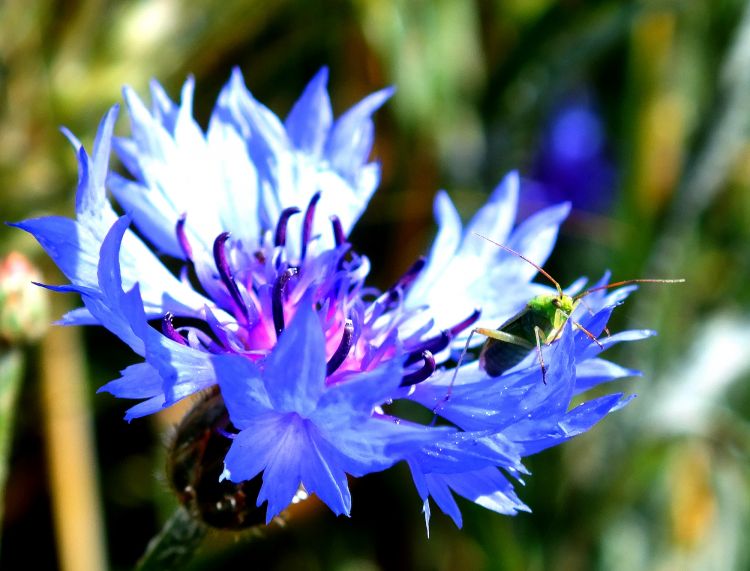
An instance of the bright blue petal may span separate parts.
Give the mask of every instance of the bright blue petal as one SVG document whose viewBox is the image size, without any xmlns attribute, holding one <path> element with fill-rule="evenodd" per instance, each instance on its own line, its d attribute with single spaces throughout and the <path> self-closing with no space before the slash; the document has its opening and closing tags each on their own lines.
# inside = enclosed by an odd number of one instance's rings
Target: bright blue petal
<svg viewBox="0 0 750 571">
<path fill-rule="evenodd" d="M 233 424 L 241 430 L 245 429 L 252 419 L 271 410 L 271 404 L 261 378 L 260 370 L 249 359 L 236 355 L 219 355 L 212 359 L 219 385 Z"/>
<path fill-rule="evenodd" d="M 73 283 L 88 287 L 96 287 L 97 283 L 96 272 L 100 242 L 85 228 L 73 220 L 61 217 L 51 216 L 10 224 L 33 235 L 45 251 L 53 260 L 67 278 Z"/>
<path fill-rule="evenodd" d="M 595 358 L 586 360 L 576 366 L 576 381 L 575 394 L 579 394 L 601 384 L 625 377 L 641 375 L 640 371 L 623 367 L 603 359 Z"/>
<path fill-rule="evenodd" d="M 458 528 L 462 528 L 462 515 L 458 506 L 447 484 L 445 475 L 429 473 L 424 476 L 427 483 L 429 494 L 441 510 L 447 515 L 452 518 Z"/>
<path fill-rule="evenodd" d="M 514 515 L 519 511 L 531 511 L 517 496 L 512 485 L 498 469 L 489 467 L 484 469 L 460 474 L 451 474 L 442 476 L 448 485 L 452 488 L 454 492 L 479 505 L 501 514 Z"/>
<path fill-rule="evenodd" d="M 307 296 L 300 303 L 297 312 L 290 323 L 281 334 L 275 349 L 266 360 L 264 378 L 269 397 L 275 409 L 281 411 L 294 411 L 307 417 L 314 409 L 324 389 L 326 368 L 325 341 L 319 318 L 312 308 L 312 300 Z"/>
<path fill-rule="evenodd" d="M 121 372 L 121 377 L 106 384 L 99 388 L 98 392 L 107 392 L 119 398 L 149 398 L 162 393 L 162 383 L 157 370 L 147 363 L 139 363 L 128 367 Z"/>
<path fill-rule="evenodd" d="M 235 482 L 239 482 L 252 479 L 262 471 L 280 443 L 280 437 L 287 429 L 291 415 L 281 415 L 273 412 L 255 416 L 247 421 L 246 426 L 234 439 L 225 460 L 225 471 L 222 477 Z"/>
<path fill-rule="evenodd" d="M 541 421 L 535 424 L 527 424 L 523 434 L 519 432 L 516 436 L 516 442 L 522 450 L 524 455 L 531 455 L 553 446 L 558 445 L 588 430 L 608 414 L 622 406 L 622 394 L 614 394 L 604 396 L 582 404 L 559 418 L 551 417 L 545 422 Z"/>
</svg>

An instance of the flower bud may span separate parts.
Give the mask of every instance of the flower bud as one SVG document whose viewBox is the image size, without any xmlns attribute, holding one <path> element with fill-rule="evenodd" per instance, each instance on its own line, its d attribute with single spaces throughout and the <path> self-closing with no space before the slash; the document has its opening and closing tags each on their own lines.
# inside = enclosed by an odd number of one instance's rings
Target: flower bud
<svg viewBox="0 0 750 571">
<path fill-rule="evenodd" d="M 12 252 L 0 262 L 0 342 L 17 343 L 34 341 L 40 338 L 45 331 L 49 320 L 49 308 L 46 292 L 32 283 L 41 281 L 41 276 L 39 272 L 28 260 L 25 256 L 17 252 Z"/>
<path fill-rule="evenodd" d="M 224 469 L 224 459 L 232 441 L 226 431 L 230 425 L 227 409 L 218 390 L 211 390 L 203 394 L 177 427 L 173 442 L 168 452 L 167 467 L 168 480 L 173 487 L 180 501 L 193 516 L 214 528 L 240 530 L 265 523 L 265 510 L 254 506 L 262 482 L 260 477 L 240 483 L 235 483 L 228 480 L 218 481 Z"/>
</svg>

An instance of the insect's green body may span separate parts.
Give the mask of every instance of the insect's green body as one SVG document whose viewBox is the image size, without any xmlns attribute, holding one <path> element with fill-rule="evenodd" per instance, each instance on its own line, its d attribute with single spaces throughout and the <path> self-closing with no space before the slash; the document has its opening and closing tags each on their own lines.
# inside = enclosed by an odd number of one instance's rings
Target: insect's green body
<svg viewBox="0 0 750 571">
<path fill-rule="evenodd" d="M 480 328 L 476 331 L 487 337 L 480 353 L 480 366 L 491 376 L 495 377 L 519 363 L 534 348 L 540 349 L 540 345 L 552 343 L 560 335 L 562 328 L 580 301 L 562 293 L 561 295 L 539 295 L 531 299 L 523 310 L 495 330 Z"/>
</svg>

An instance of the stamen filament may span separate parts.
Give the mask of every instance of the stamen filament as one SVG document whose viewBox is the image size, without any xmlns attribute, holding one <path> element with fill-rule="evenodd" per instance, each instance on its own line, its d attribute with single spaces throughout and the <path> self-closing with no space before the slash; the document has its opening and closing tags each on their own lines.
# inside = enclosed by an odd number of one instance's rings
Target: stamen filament
<svg viewBox="0 0 750 571">
<path fill-rule="evenodd" d="M 247 323 L 250 323 L 250 316 L 248 308 L 232 275 L 231 270 L 226 255 L 225 244 L 230 236 L 230 232 L 224 232 L 217 237 L 214 243 L 213 252 L 215 261 L 221 280 L 224 284 L 233 300 Z"/>
<path fill-rule="evenodd" d="M 192 247 L 189 242 L 185 231 L 186 213 L 183 213 L 180 217 L 176 225 L 176 236 L 181 249 L 184 255 L 188 260 L 192 261 L 193 257 Z"/>
<path fill-rule="evenodd" d="M 278 338 L 284 329 L 285 325 L 285 320 L 283 310 L 283 297 L 285 288 L 289 280 L 298 273 L 297 267 L 291 267 L 280 273 L 274 283 L 272 291 L 272 313 L 275 330 Z"/>
<path fill-rule="evenodd" d="M 342 225 L 339 218 L 333 214 L 330 218 L 332 225 L 335 242 L 337 247 L 342 245 L 346 240 Z"/>
<path fill-rule="evenodd" d="M 389 288 L 388 293 L 388 298 L 391 302 L 397 300 L 397 289 L 405 292 L 408 288 L 416 279 L 426 264 L 426 259 L 424 256 L 420 256 L 404 274 L 399 279 L 394 285 Z"/>
<path fill-rule="evenodd" d="M 172 322 L 173 316 L 171 312 L 167 312 L 164 316 L 162 320 L 162 326 L 161 326 L 163 334 L 170 339 L 182 345 L 186 345 L 188 344 L 186 340 L 174 327 Z"/>
<path fill-rule="evenodd" d="M 403 376 L 401 381 L 400 386 L 404 387 L 408 386 L 412 386 L 421 382 L 429 378 L 436 371 L 436 365 L 434 357 L 430 351 L 423 351 L 422 356 L 425 362 L 423 367 L 417 371 Z"/>
<path fill-rule="evenodd" d="M 312 230 L 316 205 L 321 196 L 320 190 L 313 195 L 306 210 L 302 230 L 301 256 L 301 260 L 305 259 L 306 252 L 308 243 L 311 237 Z"/>
<path fill-rule="evenodd" d="M 353 344 L 353 339 L 354 325 L 352 319 L 347 319 L 344 326 L 344 329 L 340 343 L 336 350 L 328 362 L 326 368 L 326 376 L 329 376 L 335 372 L 341 365 L 347 357 Z"/>
<path fill-rule="evenodd" d="M 300 209 L 296 207 L 290 207 L 283 210 L 279 218 L 276 229 L 274 243 L 275 246 L 284 246 L 286 242 L 286 234 L 288 221 L 291 216 L 300 212 Z"/>
<path fill-rule="evenodd" d="M 447 347 L 452 337 L 450 330 L 442 330 L 440 334 L 424 341 L 412 349 L 404 364 L 406 366 L 412 365 L 422 359 L 423 359 L 423 352 L 428 351 L 433 354 L 438 353 Z"/>
</svg>

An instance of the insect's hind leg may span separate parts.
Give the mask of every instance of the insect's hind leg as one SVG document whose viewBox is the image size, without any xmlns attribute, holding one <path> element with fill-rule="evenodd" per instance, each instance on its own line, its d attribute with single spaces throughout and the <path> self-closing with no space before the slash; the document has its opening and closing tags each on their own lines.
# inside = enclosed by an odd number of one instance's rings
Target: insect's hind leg
<svg viewBox="0 0 750 571">
<path fill-rule="evenodd" d="M 534 330 L 536 342 L 536 349 L 542 373 L 542 379 L 544 384 L 547 385 L 546 376 L 546 367 L 544 361 L 542 350 L 542 339 L 544 336 L 544 332 L 538 326 L 534 326 Z"/>
<path fill-rule="evenodd" d="M 433 422 L 434 423 L 439 412 L 445 405 L 451 397 L 453 388 L 457 375 L 458 370 L 466 355 L 472 338 L 475 333 L 482 333 L 482 328 L 475 328 L 470 333 L 455 367 L 447 392 L 443 399 L 437 404 L 433 410 L 434 415 Z"/>
</svg>

